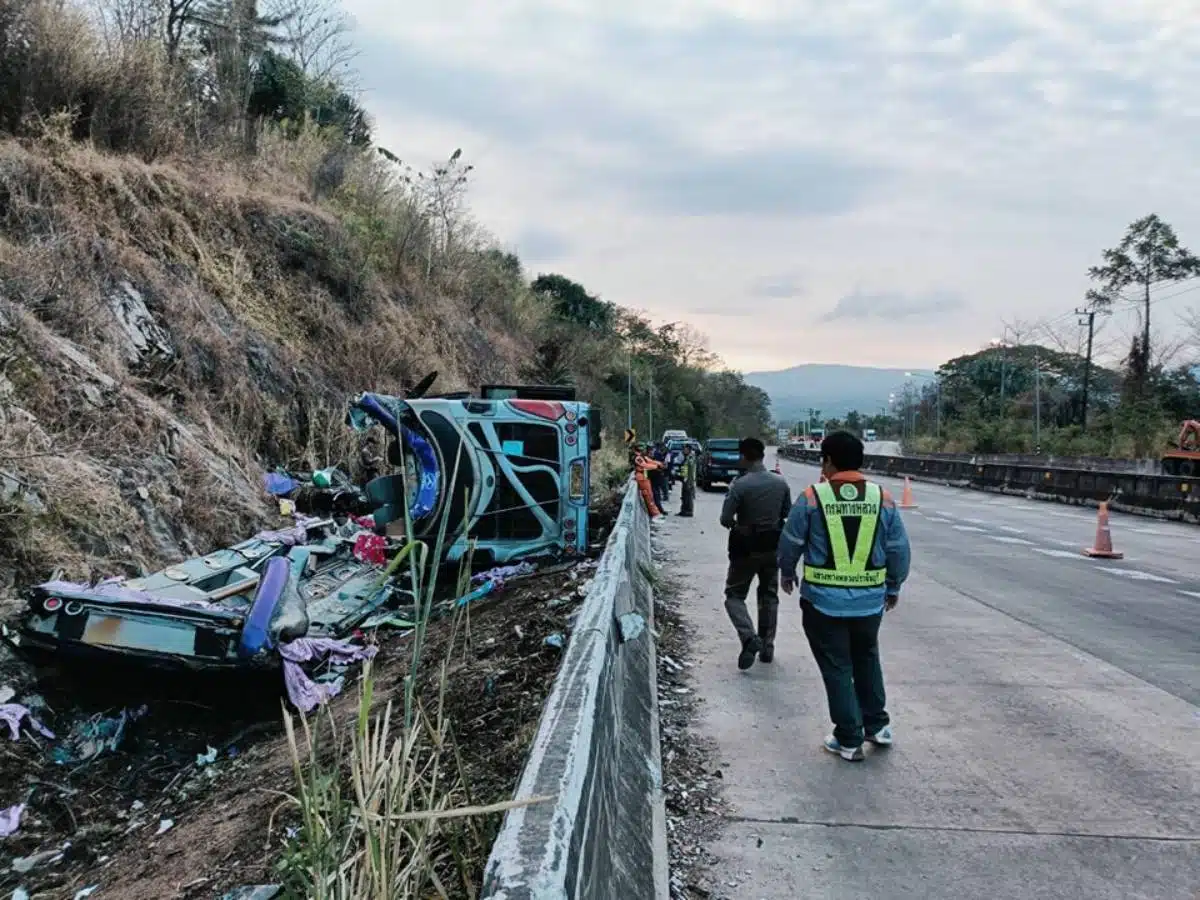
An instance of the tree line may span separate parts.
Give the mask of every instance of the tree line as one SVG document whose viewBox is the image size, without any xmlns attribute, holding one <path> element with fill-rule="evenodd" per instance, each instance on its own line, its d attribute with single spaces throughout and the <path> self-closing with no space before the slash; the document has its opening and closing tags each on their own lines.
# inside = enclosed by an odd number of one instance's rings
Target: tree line
<svg viewBox="0 0 1200 900">
<path fill-rule="evenodd" d="M 1182 285 L 1200 276 L 1200 259 L 1182 244 L 1171 225 L 1152 213 L 1131 223 L 1117 245 L 1101 252 L 1102 263 L 1087 270 L 1094 285 L 1073 317 L 1077 332 L 1041 324 L 1005 326 L 1005 337 L 980 350 L 942 363 L 932 380 L 898 385 L 889 416 L 872 418 L 881 436 L 904 440 L 911 449 L 922 451 L 1080 455 L 1135 457 L 1155 456 L 1175 443 L 1182 420 L 1200 418 L 1200 317 L 1194 312 L 1172 328 L 1151 328 L 1156 303 L 1195 289 Z M 1099 365 L 1095 359 L 1095 340 L 1110 315 L 1123 310 L 1134 310 L 1137 326 L 1115 365 Z M 838 426 L 864 418 L 854 413 Z"/>
</svg>

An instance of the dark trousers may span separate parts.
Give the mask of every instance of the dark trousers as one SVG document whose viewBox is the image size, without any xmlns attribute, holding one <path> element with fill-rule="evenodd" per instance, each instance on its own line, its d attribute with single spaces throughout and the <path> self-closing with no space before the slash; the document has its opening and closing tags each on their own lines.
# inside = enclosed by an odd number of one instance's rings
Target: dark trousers
<svg viewBox="0 0 1200 900">
<path fill-rule="evenodd" d="M 734 556 L 730 558 L 725 588 L 725 608 L 742 644 L 756 636 L 761 640 L 764 649 L 773 650 L 777 625 L 779 600 L 778 595 L 779 575 L 775 551 Z M 751 584 L 757 577 L 757 628 L 749 613 L 746 602 Z"/>
<path fill-rule="evenodd" d="M 842 746 L 851 748 L 863 745 L 864 733 L 874 734 L 888 724 L 890 720 L 885 708 L 886 698 L 878 644 L 878 634 L 883 613 L 870 616 L 849 618 L 831 617 L 820 612 L 804 599 L 801 604 L 803 616 L 803 628 L 825 684 L 830 715 L 834 726 L 834 736 Z"/>
<path fill-rule="evenodd" d="M 651 483 L 655 499 L 660 509 L 665 511 L 665 506 L 668 497 L 667 482 L 666 476 L 661 471 L 657 471 L 651 474 Z"/>
<path fill-rule="evenodd" d="M 684 482 L 681 488 L 681 503 L 680 516 L 689 517 L 694 515 L 695 486 Z"/>
</svg>

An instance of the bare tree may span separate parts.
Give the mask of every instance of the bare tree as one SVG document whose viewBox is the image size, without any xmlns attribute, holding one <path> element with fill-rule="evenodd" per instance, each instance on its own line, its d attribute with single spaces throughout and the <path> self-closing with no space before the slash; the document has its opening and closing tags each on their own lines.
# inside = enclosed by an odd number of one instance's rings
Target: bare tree
<svg viewBox="0 0 1200 900">
<path fill-rule="evenodd" d="M 355 75 L 352 65 L 359 53 L 350 40 L 349 35 L 353 28 L 353 21 L 340 7 L 338 0 L 271 0 L 269 14 L 282 22 L 280 29 L 288 55 L 310 79 L 322 82 L 333 82 L 343 88 L 352 87 Z"/>
</svg>

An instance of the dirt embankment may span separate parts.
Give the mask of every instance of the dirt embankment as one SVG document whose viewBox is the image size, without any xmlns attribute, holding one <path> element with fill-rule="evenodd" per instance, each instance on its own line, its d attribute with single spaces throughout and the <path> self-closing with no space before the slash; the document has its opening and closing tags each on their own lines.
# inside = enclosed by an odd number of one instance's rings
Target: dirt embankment
<svg viewBox="0 0 1200 900">
<path fill-rule="evenodd" d="M 321 153 L 296 162 L 304 148 L 291 144 L 274 164 L 269 142 L 254 161 L 146 164 L 47 139 L 36 142 L 0 141 L 0 622 L 18 611 L 20 589 L 57 571 L 74 580 L 143 573 L 253 534 L 268 517 L 260 476 L 272 467 L 340 464 L 353 471 L 362 448 L 344 425 L 345 401 L 362 390 L 401 392 L 435 370 L 442 391 L 519 378 L 538 322 L 518 266 L 482 242 L 437 261 L 391 245 L 362 214 L 362 191 L 342 205 L 316 203 L 310 173 L 330 163 Z M 0 807 L 27 802 L 19 831 L 0 841 L 0 889 L 56 899 L 98 883 L 97 897 L 214 897 L 232 885 L 281 880 L 277 865 L 293 820 L 280 805 L 295 782 L 281 733 L 278 682 L 254 696 L 246 684 L 156 682 L 140 672 L 92 671 L 72 678 L 31 670 L 0 644 L 0 683 L 58 732 L 58 740 L 0 734 Z M 513 789 L 561 651 L 543 640 L 554 631 L 566 634 L 579 587 L 568 573 L 517 582 L 473 613 L 469 644 L 451 652 L 437 629 L 430 636 L 428 679 L 449 658 L 448 708 L 475 803 L 503 801 Z M 409 663 L 403 640 L 384 645 L 375 674 L 390 692 Z M 54 757 L 69 735 L 84 736 L 78 756 Z M 371 172 L 346 171 L 343 184 L 370 185 Z M 127 719 L 116 741 L 112 730 L 123 711 Z M 355 699 L 349 686 L 338 713 Z"/>
<path fill-rule="evenodd" d="M 272 168 L 266 153 L 250 163 L 145 164 L 65 143 L 0 141 L 0 619 L 9 615 L 18 588 L 61 567 L 69 578 L 139 573 L 252 532 L 265 512 L 258 487 L 263 466 L 354 461 L 356 449 L 343 424 L 345 399 L 360 390 L 400 391 L 436 369 L 441 390 L 515 377 L 529 348 L 518 310 L 494 308 L 506 289 L 483 252 L 471 255 L 472 267 L 430 279 L 399 264 L 381 276 L 380 247 L 354 231 L 356 220 L 310 201 L 312 186 L 295 168 Z"/>
</svg>

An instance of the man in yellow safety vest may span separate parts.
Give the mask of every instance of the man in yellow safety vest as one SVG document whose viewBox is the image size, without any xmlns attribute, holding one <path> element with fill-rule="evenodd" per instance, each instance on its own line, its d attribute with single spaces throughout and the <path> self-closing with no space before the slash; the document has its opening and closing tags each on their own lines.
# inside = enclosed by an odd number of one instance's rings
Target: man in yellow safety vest
<svg viewBox="0 0 1200 900">
<path fill-rule="evenodd" d="M 847 432 L 834 432 L 822 440 L 822 481 L 806 489 L 790 512 L 779 542 L 778 557 L 782 589 L 789 595 L 797 587 L 797 563 L 804 561 L 800 598 L 804 629 L 825 685 L 833 731 L 824 742 L 823 748 L 851 762 L 864 760 L 863 742 L 886 748 L 893 742 L 877 638 L 884 610 L 894 609 L 910 566 L 910 546 L 900 515 L 890 494 L 861 475 L 864 452 L 861 440 Z"/>
</svg>

